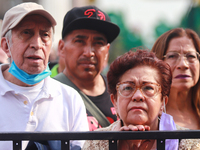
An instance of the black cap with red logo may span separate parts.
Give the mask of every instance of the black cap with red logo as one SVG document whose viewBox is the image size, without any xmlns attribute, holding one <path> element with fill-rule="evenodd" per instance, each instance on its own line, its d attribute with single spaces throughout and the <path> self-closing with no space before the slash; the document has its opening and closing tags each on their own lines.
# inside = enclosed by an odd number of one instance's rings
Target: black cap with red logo
<svg viewBox="0 0 200 150">
<path fill-rule="evenodd" d="M 78 29 L 84 29 L 95 30 L 101 33 L 105 34 L 106 38 L 107 36 L 108 43 L 111 43 L 118 35 L 120 31 L 120 28 L 115 24 L 111 22 L 110 18 L 107 14 L 96 7 L 94 6 L 87 6 L 83 7 L 75 7 L 69 11 L 67 13 L 64 18 L 63 23 L 62 36 L 63 40 L 64 38 L 70 31 Z"/>
</svg>

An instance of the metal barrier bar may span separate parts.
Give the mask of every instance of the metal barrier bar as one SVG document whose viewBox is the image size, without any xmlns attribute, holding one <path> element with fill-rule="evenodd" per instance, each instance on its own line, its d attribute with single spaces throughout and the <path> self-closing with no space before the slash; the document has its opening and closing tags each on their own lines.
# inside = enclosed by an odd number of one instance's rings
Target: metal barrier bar
<svg viewBox="0 0 200 150">
<path fill-rule="evenodd" d="M 70 141 L 68 140 L 62 140 L 61 143 L 61 150 L 70 150 Z"/>
<path fill-rule="evenodd" d="M 200 130 L 185 130 L 177 131 L 179 130 L 175 131 L 144 131 L 146 132 L 140 131 L 122 131 L 118 132 L 114 131 L 106 131 L 108 132 L 101 131 L 75 132 L 24 132 L 4 133 L 0 133 L 0 141 L 4 141 L 9 140 L 13 141 L 16 140 L 16 141 L 21 140 L 59 140 L 109 140 L 118 140 L 139 139 L 161 139 L 159 140 L 166 139 L 191 139 L 200 138 Z"/>
<path fill-rule="evenodd" d="M 117 140 L 109 140 L 109 150 L 117 150 Z"/>
<path fill-rule="evenodd" d="M 21 150 L 21 140 L 14 140 L 13 143 L 13 150 Z"/>
<path fill-rule="evenodd" d="M 62 149 L 69 150 L 70 144 L 70 140 L 109 140 L 110 148 L 111 149 L 117 149 L 117 140 L 121 140 L 148 139 L 157 139 L 157 146 L 159 150 L 162 150 L 165 146 L 165 140 L 168 139 L 192 139 L 199 138 L 200 140 L 200 130 L 180 130 L 182 131 L 176 130 L 178 131 L 147 131 L 143 132 L 137 131 L 123 131 L 119 132 L 115 131 L 109 131 L 105 132 L 103 131 L 96 132 L 98 131 L 78 132 L 51 132 L 53 133 L 47 132 L 25 132 L 21 133 L 17 132 L 13 133 L 0 133 L 0 141 L 13 141 L 13 149 L 16 150 L 20 150 L 21 148 L 21 141 L 26 140 L 38 141 L 51 140 L 61 140 L 62 145 Z"/>
<path fill-rule="evenodd" d="M 160 150 L 165 150 L 165 139 L 158 139 L 157 142 L 157 149 Z"/>
</svg>

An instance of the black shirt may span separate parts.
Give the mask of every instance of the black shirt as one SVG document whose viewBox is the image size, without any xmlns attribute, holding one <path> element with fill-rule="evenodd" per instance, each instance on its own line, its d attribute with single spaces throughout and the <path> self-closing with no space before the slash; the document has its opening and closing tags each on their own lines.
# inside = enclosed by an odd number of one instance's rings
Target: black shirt
<svg viewBox="0 0 200 150">
<path fill-rule="evenodd" d="M 107 84 L 107 80 L 105 76 L 102 76 L 106 85 L 106 89 L 102 95 L 96 96 L 89 96 L 87 95 L 90 100 L 98 107 L 110 122 L 111 123 L 112 123 L 117 120 L 116 112 L 110 98 L 110 94 L 108 92 Z M 92 131 L 98 128 L 101 128 L 101 126 L 96 119 L 92 116 L 88 110 L 87 111 L 87 117 L 90 131 Z"/>
</svg>

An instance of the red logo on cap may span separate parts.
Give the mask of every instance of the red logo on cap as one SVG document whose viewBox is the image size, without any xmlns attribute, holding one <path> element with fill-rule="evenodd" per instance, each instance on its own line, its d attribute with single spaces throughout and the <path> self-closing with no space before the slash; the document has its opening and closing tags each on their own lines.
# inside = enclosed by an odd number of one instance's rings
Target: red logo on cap
<svg viewBox="0 0 200 150">
<path fill-rule="evenodd" d="M 99 14 L 98 15 L 100 18 L 100 20 L 104 20 L 105 22 L 105 15 L 102 13 L 104 12 L 98 11 Z"/>
<path fill-rule="evenodd" d="M 95 12 L 97 11 L 94 9 L 89 9 L 85 11 L 84 14 L 84 15 L 88 16 L 89 19 L 94 13 Z M 104 20 L 105 22 L 105 17 L 104 13 L 98 10 L 98 12 L 97 17 L 98 15 L 100 20 Z"/>
</svg>

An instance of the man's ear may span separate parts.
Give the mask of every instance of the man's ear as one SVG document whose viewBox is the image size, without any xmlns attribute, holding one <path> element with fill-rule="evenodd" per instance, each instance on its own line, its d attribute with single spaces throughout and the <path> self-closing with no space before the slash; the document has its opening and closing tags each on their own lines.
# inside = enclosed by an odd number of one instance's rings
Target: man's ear
<svg viewBox="0 0 200 150">
<path fill-rule="evenodd" d="M 58 48 L 58 53 L 59 57 L 63 57 L 64 58 L 65 57 L 64 52 L 64 47 L 65 43 L 63 39 L 61 39 L 60 41 L 59 39 Z"/>
<path fill-rule="evenodd" d="M 1 42 L 1 47 L 5 53 L 6 53 L 9 58 L 11 57 L 11 56 L 7 42 L 6 38 L 4 37 L 2 37 Z"/>
<path fill-rule="evenodd" d="M 105 61 L 108 62 L 109 57 L 109 53 L 107 53 L 105 57 Z"/>
<path fill-rule="evenodd" d="M 109 53 L 110 45 L 110 43 L 107 43 L 106 48 L 107 46 L 107 53 Z"/>
</svg>

